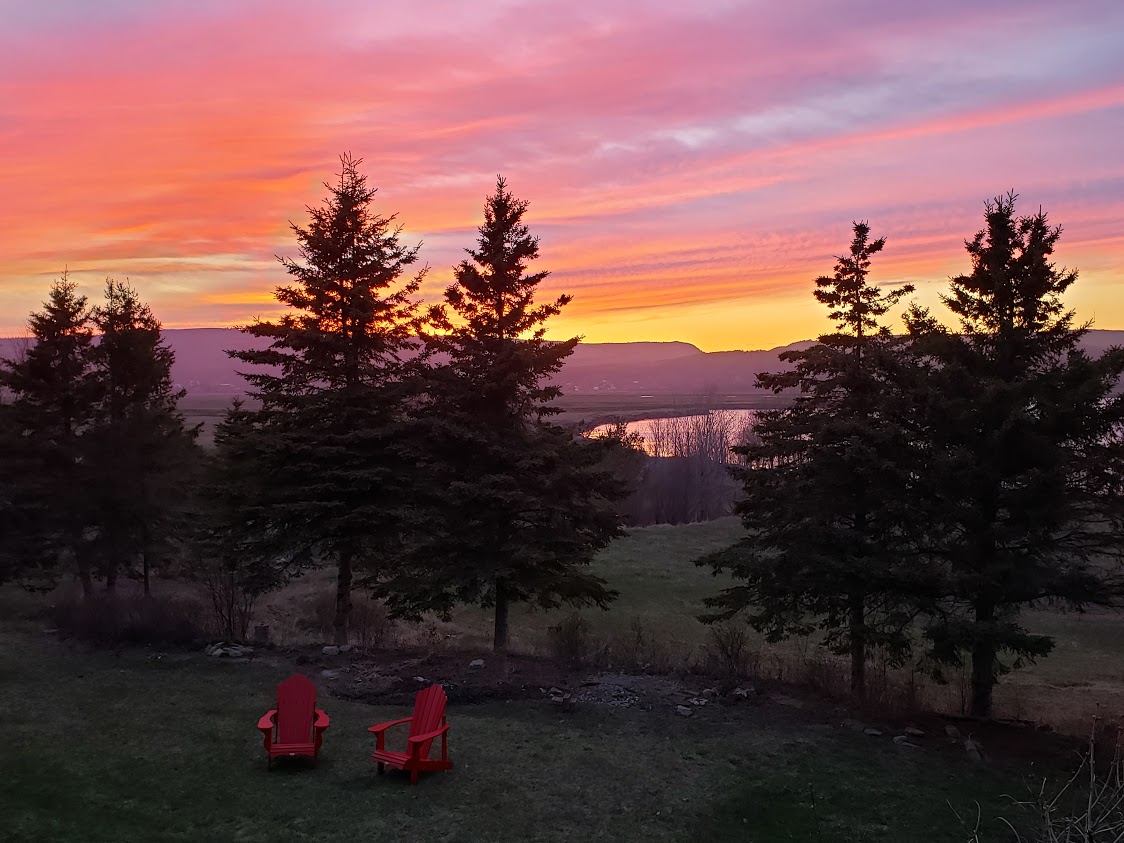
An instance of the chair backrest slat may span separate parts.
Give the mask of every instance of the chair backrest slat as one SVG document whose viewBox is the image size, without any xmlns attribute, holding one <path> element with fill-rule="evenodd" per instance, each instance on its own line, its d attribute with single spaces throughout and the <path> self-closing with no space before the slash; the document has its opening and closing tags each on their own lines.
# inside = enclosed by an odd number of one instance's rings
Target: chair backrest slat
<svg viewBox="0 0 1124 843">
<path fill-rule="evenodd" d="M 439 728 L 446 705 L 447 695 L 441 685 L 434 685 L 419 692 L 416 699 L 411 726 L 410 735 L 414 736 L 429 733 Z M 432 741 L 425 741 L 421 747 L 421 758 L 426 758 Z"/>
<path fill-rule="evenodd" d="M 316 692 L 315 685 L 303 675 L 293 675 L 278 685 L 277 719 L 278 743 L 285 744 L 309 743 L 312 739 L 312 726 L 316 701 Z"/>
</svg>

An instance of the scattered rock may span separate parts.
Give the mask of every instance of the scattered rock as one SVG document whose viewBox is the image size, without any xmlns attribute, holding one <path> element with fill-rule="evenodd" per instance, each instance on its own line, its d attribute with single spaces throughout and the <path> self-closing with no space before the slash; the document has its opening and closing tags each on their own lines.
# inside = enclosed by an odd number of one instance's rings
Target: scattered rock
<svg viewBox="0 0 1124 843">
<path fill-rule="evenodd" d="M 842 721 L 841 726 L 845 727 L 857 732 L 863 731 L 866 727 L 859 721 L 848 718 Z"/>
<path fill-rule="evenodd" d="M 915 727 L 909 726 L 904 729 L 904 733 L 909 736 L 920 738 L 925 737 L 926 733 L 920 729 Z"/>
<path fill-rule="evenodd" d="M 877 729 L 868 727 L 863 730 L 863 734 L 873 737 L 877 737 L 882 736 L 883 732 Z"/>
<path fill-rule="evenodd" d="M 701 692 L 701 696 L 708 699 L 714 699 L 719 696 L 719 692 L 717 688 L 712 687 L 705 689 Z"/>
<path fill-rule="evenodd" d="M 898 735 L 893 738 L 893 742 L 898 745 L 910 747 L 914 748 L 918 748 L 918 745 L 909 741 L 907 735 L 903 734 L 904 735 Z"/>
<path fill-rule="evenodd" d="M 690 707 L 682 705 L 678 705 L 676 708 L 677 713 L 682 716 L 687 717 L 691 717 L 693 713 L 692 709 Z"/>
<path fill-rule="evenodd" d="M 326 679 L 334 679 L 338 674 L 337 670 L 326 669 L 321 671 L 320 676 Z"/>
<path fill-rule="evenodd" d="M 949 739 L 957 741 L 960 739 L 961 735 L 957 727 L 951 724 L 946 724 L 944 728 L 946 734 Z"/>
<path fill-rule="evenodd" d="M 331 645 L 327 645 L 322 648 L 322 654 L 328 656 L 334 656 L 339 654 L 340 650 L 339 646 Z"/>
<path fill-rule="evenodd" d="M 694 706 L 700 707 L 706 705 L 708 701 L 704 698 L 698 697 L 700 698 L 693 698 L 689 700 L 690 704 Z"/>
<path fill-rule="evenodd" d="M 590 687 L 597 686 L 601 683 L 597 680 L 591 679 L 587 679 L 581 683 L 583 687 Z"/>
<path fill-rule="evenodd" d="M 348 653 L 352 651 L 354 646 L 353 644 L 349 643 L 339 647 L 339 653 Z"/>
<path fill-rule="evenodd" d="M 413 681 L 420 684 L 424 684 L 428 681 L 425 677 L 419 676 L 414 676 Z"/>
<path fill-rule="evenodd" d="M 482 659 L 474 659 L 469 663 L 468 667 L 471 669 L 481 669 L 485 667 L 485 661 Z"/>
<path fill-rule="evenodd" d="M 733 691 L 733 696 L 738 699 L 747 699 L 755 695 L 756 693 L 755 689 L 751 688 L 738 688 Z"/>
<path fill-rule="evenodd" d="M 979 762 L 983 760 L 980 745 L 970 739 L 964 740 L 964 747 L 968 756 L 972 761 Z"/>
<path fill-rule="evenodd" d="M 777 704 L 798 709 L 803 708 L 803 702 L 783 695 L 773 695 L 770 699 Z"/>
</svg>

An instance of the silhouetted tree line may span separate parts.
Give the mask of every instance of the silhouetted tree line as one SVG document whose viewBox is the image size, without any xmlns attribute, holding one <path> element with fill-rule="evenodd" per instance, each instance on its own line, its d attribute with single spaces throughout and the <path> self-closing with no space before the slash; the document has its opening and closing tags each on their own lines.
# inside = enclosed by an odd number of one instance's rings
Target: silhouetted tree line
<svg viewBox="0 0 1124 843">
<path fill-rule="evenodd" d="M 1051 653 L 1053 641 L 1022 626 L 1022 610 L 1046 604 L 1076 609 L 1118 604 L 1124 591 L 1124 399 L 1119 390 L 1124 354 L 1118 347 L 1092 359 L 1077 346 L 1086 326 L 1076 326 L 1060 297 L 1076 281 L 1077 272 L 1059 268 L 1050 260 L 1061 231 L 1042 213 L 1018 217 L 1013 192 L 986 204 L 985 227 L 966 243 L 972 271 L 954 278 L 943 302 L 959 322 L 958 331 L 947 330 L 926 310 L 912 305 L 905 314 L 906 333 L 895 336 L 879 321 L 912 287 L 887 291 L 868 280 L 872 257 L 885 245 L 858 222 L 849 253 L 839 257 L 833 275 L 816 279 L 815 295 L 839 327 L 808 349 L 782 355 L 796 365 L 791 372 L 759 375 L 760 386 L 800 390 L 791 406 L 758 414 L 755 443 L 736 449 L 746 462 L 733 470 L 745 490 L 738 509 L 748 534 L 737 546 L 697 561 L 733 575 L 737 583 L 709 601 L 712 621 L 744 613 L 770 640 L 819 633 L 825 646 L 850 657 L 852 692 L 864 694 L 866 658 L 876 649 L 900 663 L 921 654 L 934 669 L 971 662 L 971 714 L 990 716 L 993 686 L 1010 667 Z"/>
<path fill-rule="evenodd" d="M 420 248 L 403 245 L 396 220 L 373 212 L 374 193 L 351 156 L 343 156 L 340 175 L 321 207 L 310 208 L 307 227 L 293 225 L 300 256 L 281 260 L 293 281 L 275 292 L 286 311 L 277 322 L 259 321 L 243 330 L 270 341 L 264 350 L 230 352 L 243 363 L 256 409 L 236 401 L 216 431 L 214 451 L 202 452 L 178 411 L 170 373 L 174 355 L 161 339 L 159 324 L 128 285 L 108 281 L 105 304 L 91 309 L 64 275 L 30 324 L 34 340 L 23 359 L 3 363 L 0 382 L 10 399 L 0 406 L 0 527 L 4 528 L 0 576 L 51 585 L 63 572 L 75 572 L 89 596 L 97 578 L 112 592 L 120 574 L 144 576 L 171 547 L 186 572 L 204 582 L 230 635 L 244 635 L 254 598 L 308 567 L 332 567 L 337 573 L 335 640 L 346 643 L 353 588 L 366 588 L 402 618 L 473 602 L 495 610 L 495 649 L 505 649 L 511 603 L 606 605 L 616 594 L 587 569 L 593 554 L 621 532 L 618 504 L 626 490 L 605 461 L 622 443 L 611 437 L 591 441 L 552 422 L 559 389 L 547 383 L 579 341 L 547 342 L 544 326 L 571 298 L 536 304 L 536 289 L 548 274 L 529 270 L 539 247 L 523 220 L 528 203 L 513 196 L 501 177 L 484 206 L 484 224 L 438 306 L 424 308 L 417 296 L 426 269 L 409 274 Z"/>
<path fill-rule="evenodd" d="M 72 572 L 86 592 L 176 566 L 205 584 L 231 635 L 244 634 L 254 599 L 308 567 L 331 567 L 337 573 L 335 639 L 346 642 L 353 590 L 365 589 L 403 618 L 474 603 L 495 610 L 495 649 L 505 649 L 511 604 L 607 606 L 616 595 L 587 565 L 619 533 L 629 506 L 647 508 L 650 521 L 673 509 L 703 519 L 729 506 L 728 449 L 746 537 L 733 548 L 698 561 L 736 581 L 709 601 L 711 621 L 743 614 L 772 640 L 810 633 L 850 660 L 853 692 L 863 695 L 867 660 L 875 650 L 902 664 L 919 657 L 935 668 L 971 661 L 973 714 L 989 715 L 993 685 L 1012 665 L 1049 654 L 1053 641 L 1022 626 L 1022 610 L 1047 603 L 1076 609 L 1118 603 L 1124 550 L 1124 350 L 1092 358 L 1077 346 L 1083 331 L 1060 301 L 1078 275 L 1051 262 L 1060 231 L 1042 214 L 1016 216 L 1014 193 L 986 204 L 985 226 L 967 245 L 972 271 L 953 279 L 943 300 L 960 325 L 948 331 L 924 308 L 908 307 L 904 334 L 893 334 L 881 320 L 912 288 L 885 290 L 868 279 L 872 260 L 886 245 L 858 222 L 850 249 L 814 290 L 838 327 L 807 350 L 785 353 L 793 371 L 758 375 L 761 386 L 798 394 L 785 408 L 759 412 L 751 435 L 725 429 L 716 415 L 693 427 L 671 421 L 657 432 L 671 478 L 649 486 L 657 496 L 638 498 L 645 461 L 622 426 L 592 440 L 553 422 L 554 375 L 579 341 L 547 342 L 544 326 L 570 299 L 536 303 L 538 242 L 523 220 L 527 207 L 499 178 L 476 239 L 436 307 L 419 302 L 418 246 L 404 246 L 395 218 L 378 215 L 359 161 L 344 155 L 338 180 L 304 227 L 293 225 L 299 258 L 282 261 L 292 280 L 275 291 L 284 315 L 243 329 L 270 342 L 265 350 L 230 352 L 245 365 L 254 406 L 234 402 L 206 452 L 177 410 L 169 350 L 154 316 L 127 284 L 107 281 L 104 303 L 91 307 L 64 274 L 30 324 L 33 343 L 0 371 L 0 578 L 45 588 Z"/>
</svg>

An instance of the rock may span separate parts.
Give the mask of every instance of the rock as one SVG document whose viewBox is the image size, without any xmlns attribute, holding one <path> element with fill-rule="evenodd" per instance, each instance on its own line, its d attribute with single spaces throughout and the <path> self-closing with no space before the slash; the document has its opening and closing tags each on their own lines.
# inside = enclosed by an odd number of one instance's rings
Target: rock
<svg viewBox="0 0 1124 843">
<path fill-rule="evenodd" d="M 598 680 L 587 679 L 581 683 L 583 687 L 590 687 L 597 686 L 601 684 Z"/>
<path fill-rule="evenodd" d="M 564 695 L 564 691 L 556 687 L 551 687 L 548 692 L 548 695 L 553 696 L 560 696 Z"/>
<path fill-rule="evenodd" d="M 689 700 L 690 704 L 694 706 L 700 707 L 706 705 L 708 701 L 704 698 L 693 698 Z"/>
<path fill-rule="evenodd" d="M 326 669 L 321 671 L 320 676 L 326 679 L 334 679 L 338 674 L 337 670 Z"/>
<path fill-rule="evenodd" d="M 944 728 L 946 734 L 949 739 L 957 741 L 959 740 L 961 736 L 959 731 L 955 725 L 950 724 L 946 724 Z"/>
<path fill-rule="evenodd" d="M 693 713 L 692 709 L 690 707 L 682 705 L 678 705 L 676 708 L 677 713 L 682 716 L 687 717 L 691 717 Z"/>
<path fill-rule="evenodd" d="M 970 739 L 964 740 L 964 748 L 969 758 L 973 761 L 978 762 L 982 761 L 981 747 L 977 743 Z"/>
<path fill-rule="evenodd" d="M 875 737 L 882 736 L 883 732 L 877 729 L 868 727 L 863 730 L 863 733 L 868 736 Z"/>
<path fill-rule="evenodd" d="M 350 643 L 339 646 L 339 653 L 348 653 L 352 651 L 354 647 L 354 645 Z"/>
<path fill-rule="evenodd" d="M 333 645 L 327 645 L 322 648 L 322 654 L 328 656 L 333 656 L 337 655 L 340 651 L 340 647 Z"/>
<path fill-rule="evenodd" d="M 209 655 L 213 657 L 221 657 L 226 655 L 226 651 L 223 647 L 215 646 L 209 650 Z"/>
<path fill-rule="evenodd" d="M 712 687 L 705 689 L 701 692 L 701 696 L 708 699 L 713 699 L 718 697 L 719 693 L 717 688 Z"/>
<path fill-rule="evenodd" d="M 247 656 L 252 656 L 255 651 L 253 647 L 244 645 L 241 645 L 239 649 L 240 649 L 242 655 Z"/>
<path fill-rule="evenodd" d="M 910 747 L 914 748 L 918 748 L 918 745 L 909 741 L 907 735 L 903 734 L 904 735 L 898 735 L 893 738 L 893 742 L 898 745 Z"/>
<path fill-rule="evenodd" d="M 777 704 L 798 709 L 803 708 L 803 702 L 783 695 L 774 695 L 770 699 Z"/>
<path fill-rule="evenodd" d="M 421 684 L 425 684 L 428 680 L 421 676 L 414 676 L 413 681 Z"/>
<path fill-rule="evenodd" d="M 922 730 L 918 728 L 910 726 L 904 729 L 904 733 L 908 736 L 916 737 L 918 738 L 925 737 L 926 733 Z"/>
<path fill-rule="evenodd" d="M 845 727 L 857 732 L 864 731 L 865 727 L 861 722 L 853 719 L 847 718 L 842 721 L 841 726 Z"/>
<path fill-rule="evenodd" d="M 756 694 L 755 689 L 751 688 L 738 688 L 733 691 L 733 697 L 741 699 L 746 699 Z"/>
<path fill-rule="evenodd" d="M 485 661 L 482 659 L 475 659 L 470 662 L 468 666 L 471 669 L 481 669 L 485 667 Z"/>
</svg>

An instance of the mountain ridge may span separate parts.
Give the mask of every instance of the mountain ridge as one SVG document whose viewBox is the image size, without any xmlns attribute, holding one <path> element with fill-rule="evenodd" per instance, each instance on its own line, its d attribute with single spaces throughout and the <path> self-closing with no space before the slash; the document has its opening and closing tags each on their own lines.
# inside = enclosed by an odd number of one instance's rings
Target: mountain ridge
<svg viewBox="0 0 1124 843">
<path fill-rule="evenodd" d="M 656 341 L 613 343 L 580 343 L 554 381 L 568 394 L 633 393 L 639 394 L 766 393 L 755 386 L 757 372 L 786 370 L 791 366 L 778 359 L 782 352 L 810 347 L 814 340 L 804 340 L 768 349 L 705 352 L 690 343 L 678 341 Z M 165 329 L 164 334 L 177 356 L 172 375 L 176 383 L 194 394 L 244 393 L 247 384 L 237 373 L 248 365 L 228 358 L 226 349 L 264 348 L 268 342 L 229 328 Z M 1095 356 L 1112 346 L 1124 346 L 1124 330 L 1093 329 L 1083 338 L 1082 347 Z M 29 341 L 21 338 L 0 338 L 0 358 L 12 358 Z"/>
</svg>

